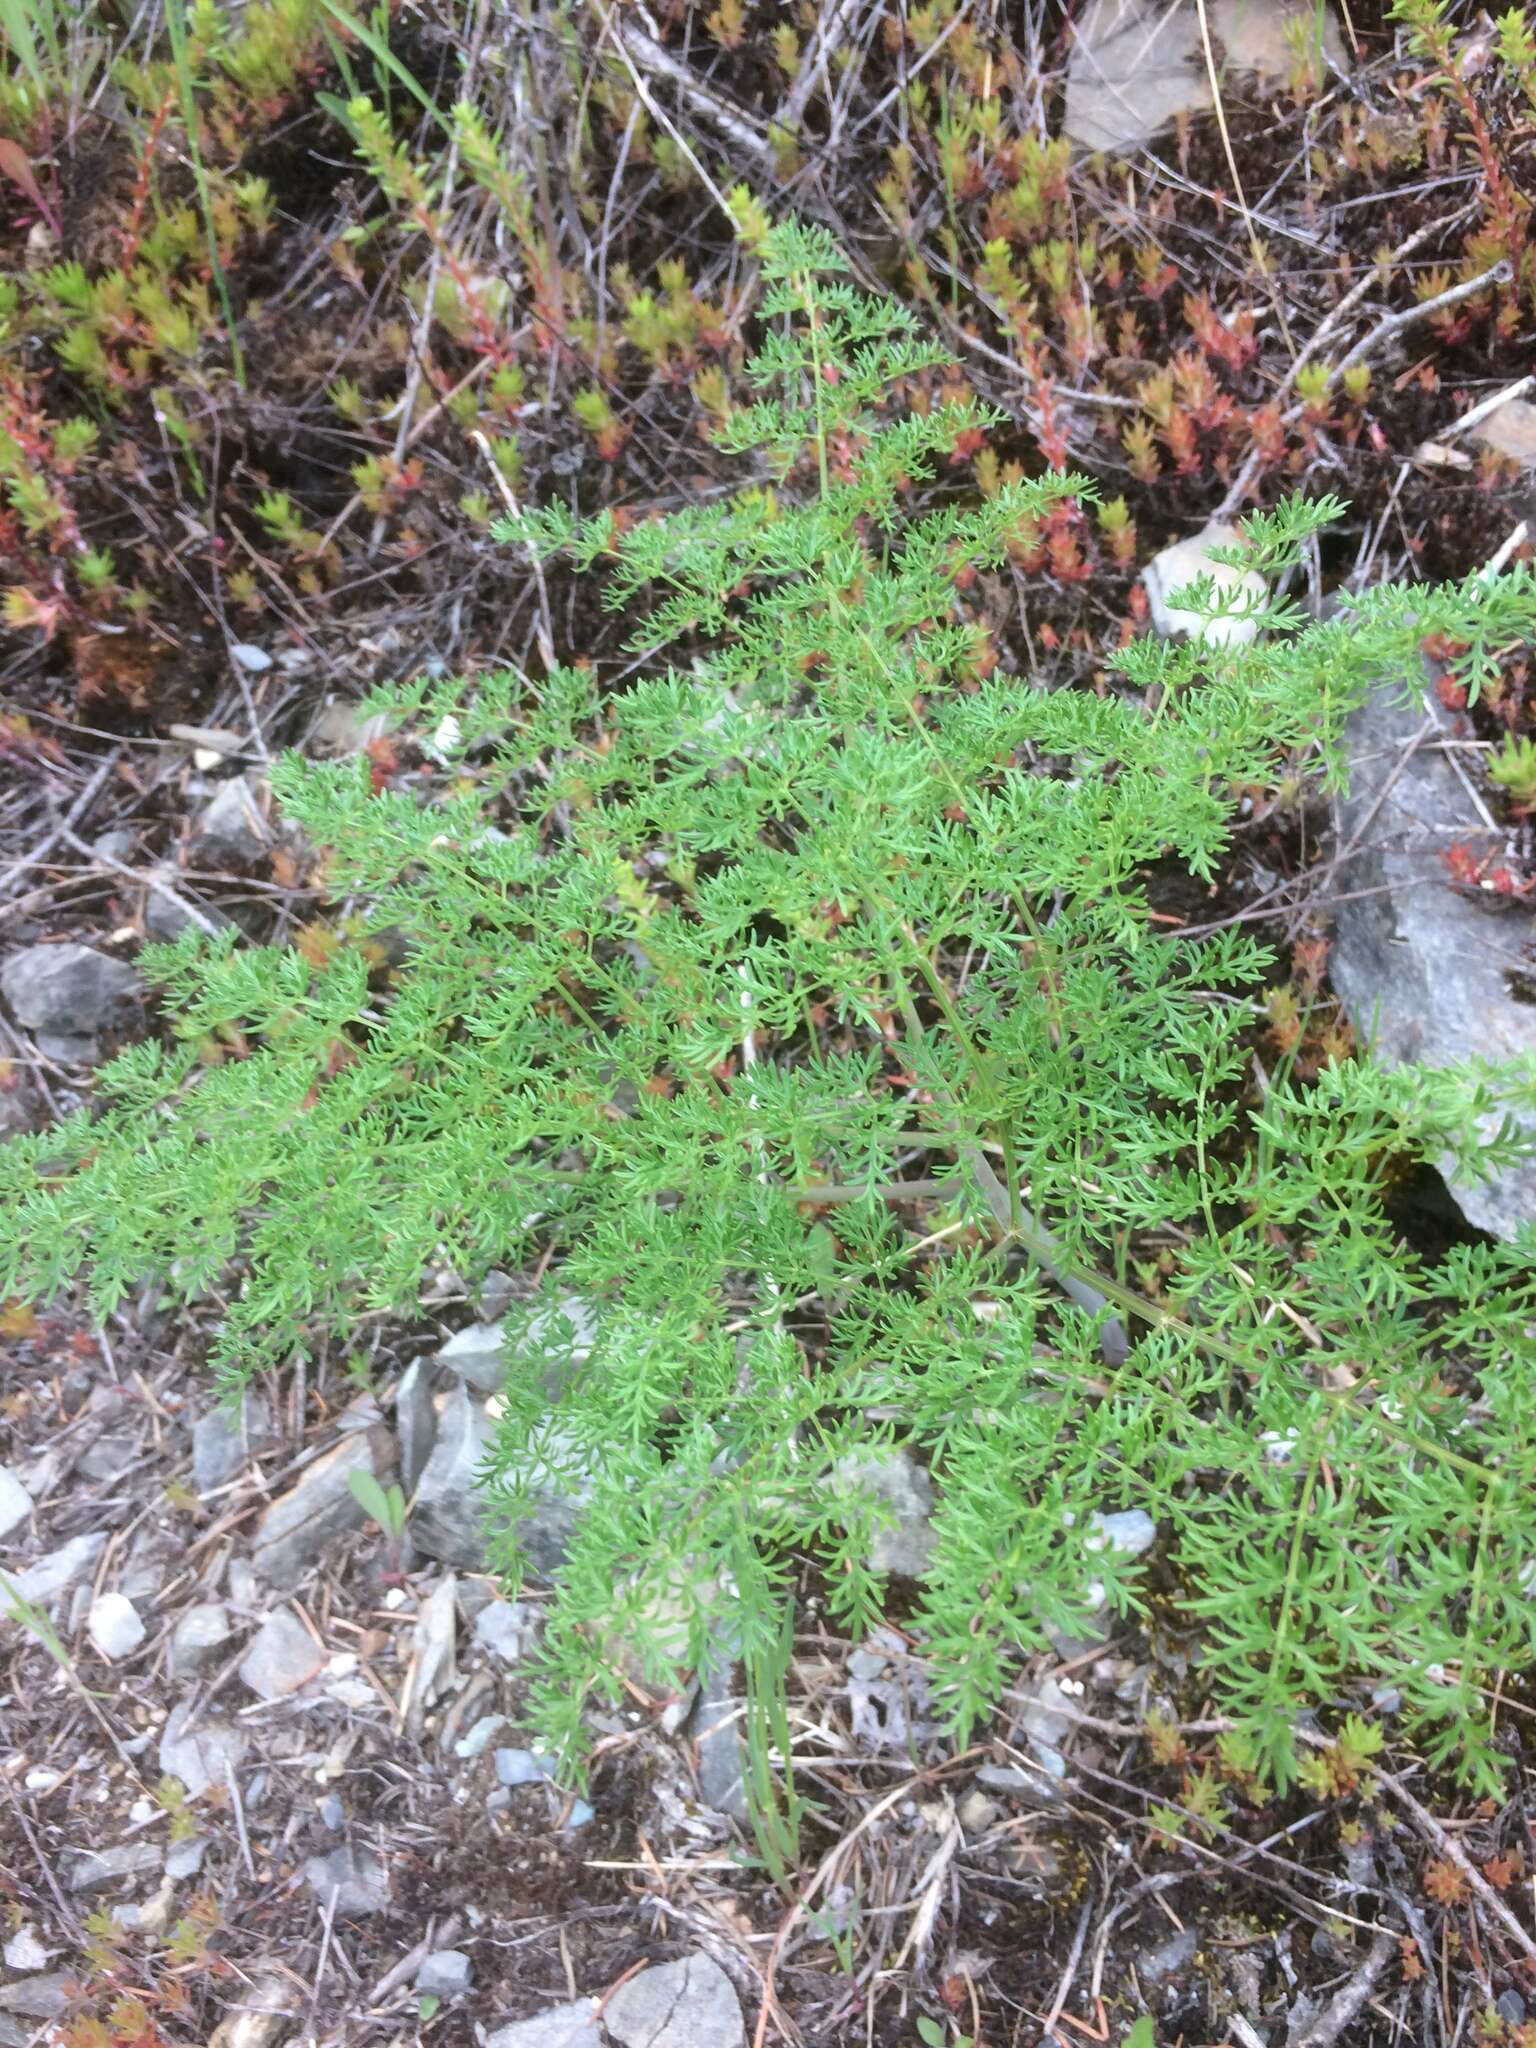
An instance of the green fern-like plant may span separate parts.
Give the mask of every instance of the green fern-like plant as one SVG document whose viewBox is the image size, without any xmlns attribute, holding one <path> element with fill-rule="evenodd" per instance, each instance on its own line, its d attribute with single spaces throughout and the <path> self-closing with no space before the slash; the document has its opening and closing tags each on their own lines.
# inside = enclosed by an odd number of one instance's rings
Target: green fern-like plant
<svg viewBox="0 0 1536 2048">
<path fill-rule="evenodd" d="M 973 504 L 928 488 L 958 440 L 991 424 L 975 405 L 930 402 L 944 359 L 900 309 L 853 292 L 827 239 L 791 225 L 768 235 L 755 393 L 715 433 L 752 465 L 740 496 L 629 529 L 546 510 L 504 528 L 503 539 L 600 575 L 606 602 L 633 618 L 634 676 L 607 695 L 587 667 L 420 685 L 383 700 L 428 764 L 409 789 L 375 790 L 365 764 L 282 761 L 273 786 L 311 841 L 332 848 L 331 886 L 407 937 L 408 957 L 384 987 L 360 947 L 275 951 L 195 934 L 149 955 L 174 1032 L 104 1069 L 95 1110 L 0 1149 L 0 1293 L 49 1296 L 83 1276 L 103 1313 L 147 1280 L 221 1304 L 216 1363 L 231 1380 L 346 1334 L 357 1309 L 415 1312 L 426 1268 L 540 1267 L 553 1298 L 582 1297 L 596 1338 L 566 1346 L 542 1296 L 515 1340 L 489 1485 L 512 1519 L 550 1485 L 584 1496 L 546 1637 L 540 1707 L 549 1735 L 574 1746 L 591 1691 L 618 1697 L 620 1640 L 663 1682 L 718 1644 L 771 1664 L 796 1560 L 815 1559 L 838 1619 L 863 1629 L 882 1608 L 870 1459 L 903 1450 L 930 1470 L 939 1497 L 917 1623 L 957 1730 L 988 1714 L 1018 1651 L 1137 1604 L 1137 1565 L 1103 1542 L 1095 1512 L 1143 1507 L 1206 1647 L 1207 1683 L 1276 1781 L 1295 1775 L 1294 1718 L 1390 1678 L 1435 1757 L 1495 1777 L 1481 1698 L 1490 1671 L 1531 1661 L 1526 1565 L 1536 1551 L 1530 1249 L 1459 1245 L 1432 1261 L 1406 1250 L 1382 1209 L 1383 1177 L 1416 1156 L 1472 1173 L 1515 1158 L 1532 1077 L 1487 1070 L 1388 1073 L 1362 1060 L 1256 1084 L 1251 1051 L 1269 953 L 1244 927 L 1182 941 L 1149 918 L 1143 875 L 1159 859 L 1213 877 L 1242 791 L 1336 754 L 1346 711 L 1436 630 L 1487 660 L 1536 626 L 1529 570 L 1450 589 L 1372 592 L 1324 626 L 1271 599 L 1254 645 L 1145 642 L 1124 650 L 1103 695 L 985 672 L 956 591 L 1088 483 L 1050 474 Z M 1246 561 L 1270 582 L 1333 507 L 1294 505 L 1249 521 Z M 1206 614 L 1253 602 L 1205 583 Z"/>
</svg>

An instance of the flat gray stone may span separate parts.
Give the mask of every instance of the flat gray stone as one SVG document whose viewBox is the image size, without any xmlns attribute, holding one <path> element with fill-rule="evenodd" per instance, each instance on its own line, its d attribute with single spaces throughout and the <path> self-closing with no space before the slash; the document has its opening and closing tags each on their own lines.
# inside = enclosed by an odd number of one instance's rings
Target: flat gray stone
<svg viewBox="0 0 1536 2048">
<path fill-rule="evenodd" d="M 473 1965 L 470 1957 L 463 1951 L 450 1949 L 429 1953 L 415 1976 L 414 1987 L 418 1993 L 446 1997 L 458 1996 L 469 1988 L 473 1975 Z"/>
<path fill-rule="evenodd" d="M 253 1456 L 271 1442 L 271 1416 L 267 1401 L 258 1393 L 248 1392 L 233 1412 L 221 1402 L 202 1415 L 194 1427 L 192 1453 L 194 1482 L 200 1494 L 206 1494 L 230 1483 L 247 1468 Z"/>
<path fill-rule="evenodd" d="M 731 1690 L 732 1665 L 724 1659 L 700 1675 L 700 1691 L 687 1724 L 695 1745 L 700 1792 L 705 1806 L 738 1821 L 746 1821 L 749 1811 L 744 1781 L 745 1759 L 742 1731 L 743 1703 Z"/>
<path fill-rule="evenodd" d="M 87 1891 L 107 1885 L 121 1878 L 160 1869 L 163 1859 L 162 1849 L 154 1842 L 123 1843 L 103 1850 L 85 1849 L 66 1858 L 63 1867 L 64 1883 L 71 1891 Z"/>
<path fill-rule="evenodd" d="M 513 1665 L 524 1656 L 532 1644 L 537 1628 L 537 1618 L 534 1610 L 524 1603 L 493 1597 L 475 1618 L 474 1631 L 476 1640 L 502 1662 Z"/>
<path fill-rule="evenodd" d="M 336 1914 L 348 1917 L 366 1916 L 384 1909 L 389 1905 L 390 1890 L 387 1869 L 370 1850 L 355 1846 L 335 1849 L 326 1855 L 310 1857 L 305 1866 L 306 1880 L 323 1906 L 329 1906 L 334 1896 Z"/>
<path fill-rule="evenodd" d="M 869 1556 L 871 1570 L 916 1578 L 923 1576 L 931 1557 L 935 1541 L 930 1522 L 934 1501 L 933 1487 L 927 1472 L 903 1449 L 881 1449 L 844 1458 L 837 1467 L 837 1480 L 847 1491 L 870 1495 L 889 1519 L 875 1530 Z"/>
<path fill-rule="evenodd" d="M 93 1569 L 108 1539 L 103 1531 L 74 1537 L 24 1570 L 13 1574 L 0 1572 L 0 1593 L 8 1588 L 27 1605 L 45 1607 Z"/>
<path fill-rule="evenodd" d="M 140 979 L 130 966 L 89 946 L 74 942 L 60 945 L 37 945 L 11 954 L 0 967 L 0 988 L 18 1023 L 28 1031 L 49 1033 L 66 1038 L 86 1037 L 108 1023 L 120 1004 L 137 991 Z"/>
<path fill-rule="evenodd" d="M 491 1321 L 472 1324 L 448 1340 L 438 1351 L 436 1360 L 485 1393 L 498 1392 L 511 1365 L 543 1364 L 547 1369 L 546 1390 L 554 1400 L 567 1379 L 569 1365 L 589 1355 L 598 1333 L 598 1318 L 592 1307 L 579 1297 L 569 1296 Z"/>
<path fill-rule="evenodd" d="M 621 2048 L 744 2048 L 745 2031 L 737 1995 L 728 1977 L 710 1957 L 696 1952 L 675 1962 L 642 1971 L 615 1990 L 604 2011 L 604 2025 Z"/>
<path fill-rule="evenodd" d="M 583 1999 L 554 2008 L 530 2019 L 513 2022 L 496 2030 L 487 2039 L 485 2048 L 607 2048 L 605 2035 L 596 2015 L 595 2001 Z"/>
<path fill-rule="evenodd" d="M 291 1610 L 281 1609 L 268 1617 L 250 1643 L 238 1667 L 241 1680 L 261 1698 L 272 1701 L 290 1696 L 315 1677 L 326 1664 L 326 1654 Z"/>
<path fill-rule="evenodd" d="M 1096 152 L 1123 153 L 1138 149 L 1182 113 L 1199 114 L 1213 105 L 1197 10 L 1182 0 L 1090 0 L 1074 24 L 1064 112 L 1064 133 L 1080 146 Z M 1269 82 L 1287 79 L 1296 60 L 1285 33 L 1299 20 L 1311 25 L 1313 0 L 1210 0 L 1208 15 L 1213 47 L 1221 49 L 1227 73 L 1254 73 Z M 1322 54 L 1335 65 L 1344 62 L 1342 38 L 1330 13 L 1323 18 Z"/>
<path fill-rule="evenodd" d="M 169 1647 L 170 1672 L 173 1678 L 181 1679 L 203 1670 L 219 1660 L 234 1633 L 228 1611 L 221 1601 L 197 1602 L 179 1617 L 173 1629 Z"/>
<path fill-rule="evenodd" d="M 1379 688 L 1348 722 L 1349 789 L 1334 805 L 1338 851 L 1353 849 L 1343 869 L 1330 976 L 1361 1038 L 1386 1065 L 1447 1066 L 1469 1058 L 1516 1059 L 1536 1056 L 1536 1003 L 1525 998 L 1536 939 L 1536 911 L 1509 899 L 1457 891 L 1442 856 L 1455 844 L 1492 866 L 1505 857 L 1504 834 L 1489 831 L 1434 733 L 1414 744 L 1428 718 L 1443 731 L 1450 720 L 1417 679 L 1411 692 L 1399 685 Z M 1536 1160 L 1530 1158 L 1483 1182 L 1457 1181 L 1450 1191 L 1470 1225 L 1509 1240 L 1536 1217 Z"/>
<path fill-rule="evenodd" d="M 269 1585 L 290 1591 L 341 1536 L 364 1525 L 368 1517 L 349 1489 L 351 1473 L 368 1470 L 381 1477 L 393 1467 L 396 1452 L 389 1430 L 376 1426 L 350 1434 L 306 1470 L 293 1488 L 266 1508 L 255 1529 L 249 1562 Z"/>
<path fill-rule="evenodd" d="M 6 1536 L 30 1516 L 33 1506 L 32 1497 L 17 1475 L 7 1466 L 0 1465 L 0 1537 Z"/>
<path fill-rule="evenodd" d="M 413 1495 L 428 1461 L 436 1437 L 437 1417 L 431 1383 L 431 1369 L 427 1361 L 418 1358 L 401 1376 L 394 1399 L 395 1428 L 400 1448 L 400 1482 L 407 1498 Z"/>
<path fill-rule="evenodd" d="M 247 776 L 238 776 L 223 784 L 192 826 L 188 849 L 197 865 L 216 867 L 245 867 L 257 860 L 272 842 L 255 784 Z"/>
<path fill-rule="evenodd" d="M 190 1799 L 199 1797 L 215 1784 L 227 1791 L 228 1773 L 237 1770 L 244 1757 L 248 1739 L 244 1730 L 224 1720 L 195 1720 L 192 1702 L 182 1702 L 171 1712 L 161 1737 L 158 1753 L 161 1772 L 181 1781 Z"/>
<path fill-rule="evenodd" d="M 60 1971 L 26 1978 L 14 1983 L 0 1985 L 0 2009 L 42 2019 L 56 2019 L 65 2012 L 72 2001 L 72 1991 L 78 1989 L 79 1972 Z"/>
</svg>

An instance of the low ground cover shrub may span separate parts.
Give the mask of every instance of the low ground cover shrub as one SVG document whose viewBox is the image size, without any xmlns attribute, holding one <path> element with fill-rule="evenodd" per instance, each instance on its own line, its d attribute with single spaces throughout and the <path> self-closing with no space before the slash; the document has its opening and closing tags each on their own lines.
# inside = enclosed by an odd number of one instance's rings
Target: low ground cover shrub
<svg viewBox="0 0 1536 2048">
<path fill-rule="evenodd" d="M 1154 1597 L 1135 1565 L 1084 1537 L 1094 1511 L 1139 1506 L 1159 1524 L 1157 1594 L 1202 1635 L 1201 1684 L 1233 1720 L 1255 1773 L 1294 1775 L 1297 1716 L 1390 1683 L 1434 1758 L 1493 1781 L 1484 1687 L 1532 1654 L 1525 1575 L 1536 1552 L 1529 1249 L 1460 1243 L 1434 1258 L 1405 1248 L 1382 1203 L 1389 1175 L 1416 1158 L 1471 1172 L 1512 1158 L 1522 1142 L 1502 1111 L 1536 1104 L 1533 1077 L 1491 1068 L 1393 1073 L 1341 1058 L 1312 1075 L 1253 1063 L 1269 954 L 1244 925 L 1181 941 L 1150 917 L 1143 874 L 1154 860 L 1213 875 L 1242 794 L 1337 757 L 1345 714 L 1374 681 L 1408 671 L 1426 631 L 1465 645 L 1468 681 L 1536 628 L 1531 571 L 1434 590 L 1376 589 L 1321 626 L 1274 593 L 1253 613 L 1264 634 L 1128 645 L 1105 692 L 1038 688 L 998 672 L 954 594 L 1093 491 L 1060 472 L 913 512 L 915 489 L 991 424 L 974 403 L 915 403 L 941 356 L 902 310 L 848 289 L 829 239 L 791 225 L 768 236 L 755 402 L 724 417 L 716 437 L 752 464 L 739 495 L 630 528 L 546 509 L 502 534 L 540 560 L 563 551 L 634 618 L 635 673 L 607 690 L 583 667 L 414 685 L 386 700 L 422 765 L 403 787 L 377 789 L 364 764 L 283 760 L 272 778 L 286 812 L 329 857 L 329 891 L 403 939 L 398 969 L 341 935 L 282 951 L 194 935 L 148 955 L 173 1031 L 105 1068 L 93 1110 L 0 1149 L 0 1294 L 49 1295 L 83 1277 L 102 1312 L 148 1281 L 221 1307 L 214 1365 L 232 1380 L 345 1334 L 359 1308 L 415 1313 L 429 1265 L 477 1280 L 494 1264 L 545 1275 L 507 1386 L 490 1484 L 511 1509 L 552 1483 L 587 1493 L 547 1633 L 540 1709 L 551 1734 L 574 1743 L 587 1693 L 619 1686 L 612 1646 L 622 1636 L 657 1679 L 698 1660 L 714 1633 L 769 1661 L 792 1574 L 810 1558 L 843 1625 L 869 1626 L 886 1592 L 869 1559 L 878 1512 L 852 1464 L 898 1444 L 931 1469 L 939 1500 L 914 1623 L 960 1732 L 984 1718 L 1019 1649 Z M 1273 592 L 1304 539 L 1337 509 L 1324 502 L 1250 519 L 1247 559 Z M 596 1341 L 562 1351 L 548 1301 L 577 1294 L 595 1311 Z M 1208 616 L 1254 606 L 1251 590 L 1205 587 Z"/>
</svg>

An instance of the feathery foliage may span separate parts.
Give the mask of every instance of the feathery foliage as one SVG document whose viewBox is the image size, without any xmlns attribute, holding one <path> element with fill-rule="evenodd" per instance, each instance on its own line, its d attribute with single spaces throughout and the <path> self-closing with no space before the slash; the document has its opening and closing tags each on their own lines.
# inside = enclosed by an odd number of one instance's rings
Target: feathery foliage
<svg viewBox="0 0 1536 2048">
<path fill-rule="evenodd" d="M 1294 1717 L 1390 1679 L 1438 1758 L 1494 1779 L 1481 1692 L 1489 1671 L 1531 1661 L 1525 1570 L 1536 1549 L 1530 1249 L 1460 1245 L 1432 1263 L 1405 1250 L 1382 1210 L 1384 1176 L 1410 1158 L 1481 1171 L 1520 1149 L 1506 1111 L 1536 1102 L 1532 1076 L 1488 1070 L 1388 1073 L 1361 1059 L 1250 1084 L 1266 948 L 1240 927 L 1182 942 L 1149 920 L 1142 871 L 1165 856 L 1213 876 L 1240 796 L 1314 753 L 1334 767 L 1344 714 L 1375 679 L 1405 670 L 1426 630 L 1490 651 L 1536 627 L 1530 571 L 1434 591 L 1378 590 L 1324 626 L 1271 598 L 1253 645 L 1134 644 L 1107 694 L 1042 689 L 988 670 L 954 593 L 1089 483 L 1052 473 L 973 503 L 911 509 L 957 439 L 989 424 L 975 406 L 916 402 L 941 357 L 900 309 L 856 294 L 820 233 L 788 225 L 769 235 L 756 401 L 719 428 L 756 471 L 737 499 L 633 528 L 533 512 L 502 536 L 602 573 L 606 601 L 631 613 L 640 677 L 607 696 L 585 668 L 419 685 L 389 698 L 437 766 L 431 796 L 371 789 L 365 766 L 283 760 L 273 782 L 290 815 L 333 854 L 331 885 L 407 936 L 409 957 L 382 989 L 356 946 L 319 960 L 194 936 L 153 954 L 176 1043 L 135 1047 L 103 1072 L 96 1110 L 0 1150 L 0 1293 L 52 1294 L 83 1274 L 103 1312 L 147 1279 L 224 1302 L 216 1364 L 235 1378 L 345 1332 L 358 1307 L 412 1311 L 427 1267 L 545 1266 L 554 1280 L 522 1314 L 489 1483 L 511 1517 L 552 1485 L 585 1495 L 546 1641 L 542 1715 L 572 1745 L 589 1689 L 615 1690 L 620 1638 L 657 1679 L 699 1658 L 713 1632 L 771 1662 L 794 1561 L 815 1558 L 837 1619 L 861 1629 L 881 1610 L 868 1459 L 901 1446 L 931 1469 L 940 1499 L 918 1621 L 958 1730 L 987 1714 L 1019 1649 L 1139 1603 L 1138 1568 L 1095 1534 L 1093 1511 L 1141 1506 L 1158 1521 L 1168 1581 L 1205 1636 L 1205 1683 L 1281 1782 L 1294 1773 Z M 1249 560 L 1269 582 L 1335 506 L 1294 504 L 1249 522 Z M 589 1349 L 549 1306 L 574 1294 L 597 1319 Z M 1204 586 L 1208 616 L 1252 603 Z"/>
</svg>

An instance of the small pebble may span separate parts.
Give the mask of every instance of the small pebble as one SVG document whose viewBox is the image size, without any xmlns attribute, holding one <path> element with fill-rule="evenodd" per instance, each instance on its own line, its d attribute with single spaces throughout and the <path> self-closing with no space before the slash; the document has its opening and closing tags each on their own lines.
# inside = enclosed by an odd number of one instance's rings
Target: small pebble
<svg viewBox="0 0 1536 2048">
<path fill-rule="evenodd" d="M 595 1810 L 585 1799 L 577 1798 L 573 1802 L 561 1832 L 571 1834 L 588 1825 L 595 1817 Z"/>
<path fill-rule="evenodd" d="M 499 1782 L 504 1786 L 513 1787 L 545 1780 L 553 1776 L 553 1769 L 548 1759 L 538 1756 L 531 1750 L 520 1748 L 501 1748 L 495 1751 L 495 1766 Z"/>
<path fill-rule="evenodd" d="M 461 1950 L 450 1949 L 434 1952 L 426 1957 L 415 1977 L 414 1987 L 419 1993 L 452 1998 L 468 1989 L 472 1979 L 473 1967 L 470 1957 Z"/>
<path fill-rule="evenodd" d="M 500 1714 L 485 1716 L 477 1720 L 463 1737 L 454 1744 L 454 1754 L 461 1759 L 472 1759 L 480 1756 L 509 1724 L 506 1716 Z"/>
<path fill-rule="evenodd" d="M 264 649 L 248 643 L 233 643 L 229 649 L 230 657 L 240 668 L 250 674 L 262 674 L 272 667 L 272 658 Z"/>
<path fill-rule="evenodd" d="M 87 1627 L 92 1641 L 103 1656 L 112 1660 L 128 1655 L 144 1642 L 147 1631 L 131 1601 L 119 1592 L 108 1592 L 99 1596 L 91 1605 Z"/>
</svg>

